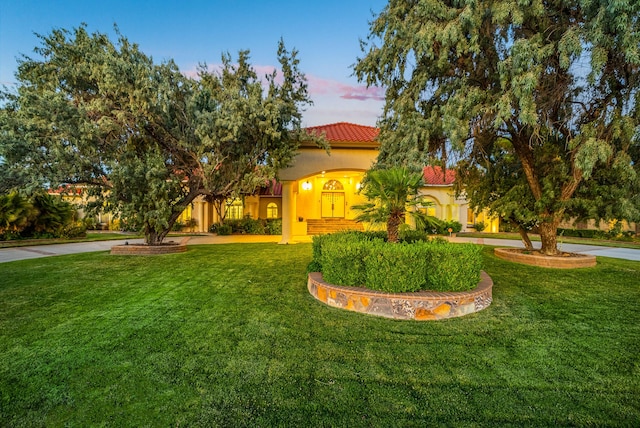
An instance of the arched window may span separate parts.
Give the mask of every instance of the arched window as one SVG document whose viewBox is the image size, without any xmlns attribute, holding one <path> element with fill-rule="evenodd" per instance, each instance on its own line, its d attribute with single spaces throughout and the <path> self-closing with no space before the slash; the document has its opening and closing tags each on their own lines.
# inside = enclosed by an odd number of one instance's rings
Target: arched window
<svg viewBox="0 0 640 428">
<path fill-rule="evenodd" d="M 323 189 L 323 190 L 328 191 L 342 191 L 345 189 L 344 188 L 341 182 L 337 180 L 329 180 L 324 184 Z"/>
<path fill-rule="evenodd" d="M 276 203 L 272 202 L 269 202 L 267 206 L 267 218 L 269 219 L 273 219 L 278 218 L 278 207 Z"/>
</svg>

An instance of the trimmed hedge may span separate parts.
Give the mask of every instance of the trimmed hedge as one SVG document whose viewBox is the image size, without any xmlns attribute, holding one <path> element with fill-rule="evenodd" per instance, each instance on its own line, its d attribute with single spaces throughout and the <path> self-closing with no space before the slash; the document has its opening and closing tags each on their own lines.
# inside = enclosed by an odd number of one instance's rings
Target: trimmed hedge
<svg viewBox="0 0 640 428">
<path fill-rule="evenodd" d="M 463 291 L 475 288 L 479 282 L 482 266 L 481 247 L 473 244 L 451 244 L 444 240 L 424 241 L 417 241 L 410 243 L 390 244 L 360 231 L 313 237 L 313 259 L 308 270 L 320 270 L 325 280 L 331 283 L 347 286 L 360 286 L 375 290 L 390 292 L 413 292 L 422 290 L 443 291 Z"/>
<path fill-rule="evenodd" d="M 282 219 L 253 219 L 249 217 L 242 218 L 244 219 L 230 220 L 226 220 L 222 223 L 218 223 L 212 224 L 209 230 L 212 233 L 216 233 L 219 235 L 242 234 L 261 235 L 280 235 L 282 232 Z"/>
</svg>

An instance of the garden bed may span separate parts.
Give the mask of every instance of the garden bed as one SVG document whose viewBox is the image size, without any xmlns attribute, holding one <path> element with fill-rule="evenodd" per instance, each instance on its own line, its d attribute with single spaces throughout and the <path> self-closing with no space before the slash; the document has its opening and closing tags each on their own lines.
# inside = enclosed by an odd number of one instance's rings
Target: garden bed
<svg viewBox="0 0 640 428">
<path fill-rule="evenodd" d="M 480 311 L 491 304 L 493 281 L 486 272 L 482 271 L 480 282 L 476 288 L 468 291 L 456 292 L 438 292 L 424 291 L 404 293 L 388 293 L 360 287 L 352 287 L 335 285 L 325 282 L 320 272 L 311 272 L 308 276 L 308 290 L 313 297 L 330 306 L 347 310 L 389 318 L 420 321 L 444 319 L 458 317 Z"/>
<path fill-rule="evenodd" d="M 186 244 L 171 241 L 158 245 L 134 244 L 117 245 L 111 248 L 110 255 L 155 255 L 170 254 L 186 252 L 187 248 Z"/>
<path fill-rule="evenodd" d="M 549 268 L 562 269 L 568 269 L 592 267 L 596 266 L 596 257 L 591 255 L 564 252 L 554 256 L 545 255 L 538 251 L 531 251 L 519 248 L 496 248 L 493 253 L 501 259 L 517 263 Z"/>
</svg>

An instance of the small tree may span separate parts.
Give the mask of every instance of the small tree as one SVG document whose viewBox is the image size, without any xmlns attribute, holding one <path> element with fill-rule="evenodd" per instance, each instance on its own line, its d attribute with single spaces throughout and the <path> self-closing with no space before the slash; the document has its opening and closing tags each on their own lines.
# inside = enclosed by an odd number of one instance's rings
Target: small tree
<svg viewBox="0 0 640 428">
<path fill-rule="evenodd" d="M 420 201 L 417 194 L 422 185 L 422 174 L 418 172 L 413 172 L 404 167 L 396 167 L 388 169 L 372 170 L 367 172 L 360 192 L 370 201 L 366 203 L 352 206 L 353 209 L 361 211 L 356 220 L 377 223 L 386 223 L 387 229 L 388 242 L 397 243 L 399 239 L 398 230 L 400 225 L 404 223 L 408 206 L 416 206 Z"/>
</svg>

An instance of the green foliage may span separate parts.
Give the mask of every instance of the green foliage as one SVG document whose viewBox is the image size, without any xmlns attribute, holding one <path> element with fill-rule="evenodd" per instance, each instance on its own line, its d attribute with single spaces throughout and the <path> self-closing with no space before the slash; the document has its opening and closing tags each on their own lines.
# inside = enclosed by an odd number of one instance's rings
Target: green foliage
<svg viewBox="0 0 640 428">
<path fill-rule="evenodd" d="M 421 241 L 429 241 L 430 237 L 428 233 L 424 231 L 418 230 L 414 230 L 409 228 L 405 228 L 400 230 L 399 237 L 399 242 L 411 243 Z"/>
<path fill-rule="evenodd" d="M 211 226 L 209 231 L 212 233 L 217 233 L 220 235 L 239 234 L 265 235 L 278 235 L 282 233 L 282 219 L 253 219 L 247 215 L 245 218 L 238 220 L 225 220 L 222 224 L 218 223 Z"/>
<path fill-rule="evenodd" d="M 282 233 L 282 219 L 278 218 L 276 219 L 267 219 L 265 223 L 265 232 L 269 235 L 281 235 Z"/>
<path fill-rule="evenodd" d="M 485 222 L 480 221 L 475 223 L 474 223 L 473 227 L 477 232 L 481 232 L 485 230 L 487 226 Z"/>
<path fill-rule="evenodd" d="M 544 254 L 556 254 L 555 236 L 559 222 L 566 217 L 640 220 L 640 131 L 640 96 L 640 2 L 630 0 L 581 2 L 570 0 L 539 2 L 503 0 L 466 2 L 430 0 L 419 1 L 391 0 L 370 24 L 369 38 L 361 43 L 363 54 L 355 66 L 355 73 L 361 81 L 386 88 L 384 113 L 381 121 L 379 166 L 404 165 L 421 167 L 436 157 L 447 163 L 451 149 L 461 162 L 458 166 L 458 193 L 465 191 L 473 208 L 488 208 L 490 213 L 516 223 L 522 233 L 527 223 L 539 226 Z"/>
<path fill-rule="evenodd" d="M 414 216 L 416 224 L 416 230 L 424 231 L 428 233 L 435 234 L 441 233 L 444 227 L 444 222 L 436 217 L 427 215 L 427 214 L 421 211 L 417 211 L 412 213 Z"/>
<path fill-rule="evenodd" d="M 70 183 L 84 185 L 93 201 L 87 209 L 112 211 L 130 227 L 144 232 L 147 243 L 159 245 L 183 211 L 198 196 L 223 199 L 253 192 L 257 186 L 274 177 L 277 170 L 290 162 L 302 138 L 310 139 L 300 131 L 301 107 L 310 102 L 305 76 L 300 71 L 296 51 L 289 52 L 280 40 L 277 51 L 281 72 L 274 72 L 265 77 L 266 85 L 250 64 L 248 51 L 241 51 L 236 62 L 226 53 L 221 71 L 211 71 L 202 65 L 197 79 L 186 77 L 172 61 L 157 64 L 119 33 L 116 44 L 102 33 L 91 34 L 82 26 L 73 30 L 54 30 L 50 35 L 40 36 L 41 45 L 35 49 L 39 59 L 24 57 L 19 65 L 16 92 L 0 92 L 0 178 L 14 174 L 17 178 L 29 177 L 31 185 Z M 16 183 L 7 183 L 8 188 L 17 187 Z"/>
<path fill-rule="evenodd" d="M 370 249 L 368 244 L 374 241 L 370 241 L 366 235 L 352 232 L 347 233 L 340 233 L 329 235 L 324 239 L 320 241 L 321 245 L 319 264 L 322 268 L 323 277 L 327 282 L 348 286 L 364 286 L 366 282 L 366 277 L 365 258 Z"/>
<path fill-rule="evenodd" d="M 434 243 L 429 246 L 427 254 L 427 263 L 426 278 L 429 289 L 440 291 L 463 291 L 475 288 L 480 280 L 480 272 L 483 266 L 481 253 L 483 247 L 472 244 L 454 244 Z"/>
<path fill-rule="evenodd" d="M 86 226 L 81 222 L 74 222 L 75 211 L 72 205 L 59 197 L 43 193 L 35 194 L 29 199 L 16 193 L 12 193 L 8 195 L 0 195 L 0 236 L 2 240 L 30 238 L 65 238 L 82 236 L 86 231 Z"/>
<path fill-rule="evenodd" d="M 410 292 L 422 290 L 447 291 L 461 291 L 475 288 L 479 282 L 482 266 L 481 247 L 471 244 L 451 244 L 443 239 L 430 240 L 424 233 L 419 240 L 413 233 L 408 233 L 406 242 L 395 245 L 387 244 L 383 240 L 361 232 L 347 232 L 314 237 L 312 247 L 313 259 L 307 270 L 317 269 L 322 272 L 325 280 L 331 283 L 348 286 L 364 286 L 371 289 L 389 292 Z"/>
<path fill-rule="evenodd" d="M 4 241 L 9 237 L 18 235 L 29 223 L 32 218 L 36 215 L 37 211 L 29 200 L 15 192 L 8 194 L 0 195 L 0 235 L 5 235 Z"/>
<path fill-rule="evenodd" d="M 424 241 L 420 243 L 391 245 L 380 241 L 375 241 L 367 244 L 367 249 L 364 261 L 365 269 L 366 287 L 373 290 L 396 293 L 401 292 L 414 292 L 428 288 L 426 284 L 427 260 Z"/>
<path fill-rule="evenodd" d="M 351 206 L 353 210 L 361 211 L 356 220 L 374 223 L 385 223 L 387 227 L 388 242 L 398 242 L 398 228 L 404 221 L 406 211 L 409 206 L 414 206 L 422 202 L 417 196 L 419 190 L 422 185 L 422 174 L 418 172 L 413 172 L 407 168 L 401 167 L 394 167 L 386 169 L 371 170 L 366 173 L 360 192 L 368 199 L 368 203 Z"/>
<path fill-rule="evenodd" d="M 233 232 L 233 228 L 231 224 L 225 223 L 221 223 L 223 224 L 218 224 L 216 228 L 216 233 L 221 236 L 227 235 L 231 235 Z"/>
</svg>

